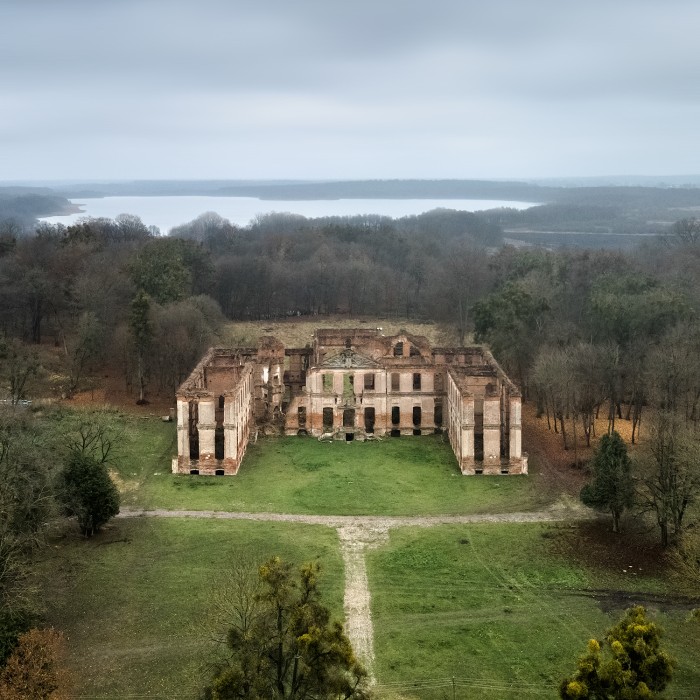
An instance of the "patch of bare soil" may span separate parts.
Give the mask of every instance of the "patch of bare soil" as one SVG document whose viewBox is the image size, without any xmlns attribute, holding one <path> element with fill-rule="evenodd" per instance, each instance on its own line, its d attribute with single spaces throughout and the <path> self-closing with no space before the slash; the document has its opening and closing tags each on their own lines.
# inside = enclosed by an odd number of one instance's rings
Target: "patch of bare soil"
<svg viewBox="0 0 700 700">
<path fill-rule="evenodd" d="M 101 375 L 90 379 L 87 383 L 93 386 L 88 389 L 77 393 L 70 399 L 62 399 L 61 403 L 66 406 L 91 407 L 96 407 L 108 405 L 115 407 L 127 413 L 144 416 L 167 416 L 171 407 L 175 407 L 175 396 L 160 395 L 154 392 L 147 395 L 148 404 L 137 405 L 138 394 L 134 391 L 127 389 L 123 378 L 117 370 L 106 368 Z"/>
<path fill-rule="evenodd" d="M 571 592 L 567 595 L 590 598 L 597 602 L 601 610 L 606 613 L 619 612 L 633 606 L 641 605 L 650 610 L 666 613 L 679 611 L 688 613 L 697 608 L 700 602 L 700 598 L 685 595 L 659 594 L 644 592 L 632 592 L 607 589 L 596 589 L 592 590 Z"/>
<path fill-rule="evenodd" d="M 589 568 L 619 573 L 624 572 L 633 577 L 642 574 L 660 575 L 669 569 L 666 551 L 660 546 L 658 533 L 635 522 L 630 516 L 623 520 L 621 533 L 613 533 L 611 518 L 602 518 L 597 520 L 579 521 L 550 530 L 550 545 L 558 553 L 569 559 Z"/>
</svg>

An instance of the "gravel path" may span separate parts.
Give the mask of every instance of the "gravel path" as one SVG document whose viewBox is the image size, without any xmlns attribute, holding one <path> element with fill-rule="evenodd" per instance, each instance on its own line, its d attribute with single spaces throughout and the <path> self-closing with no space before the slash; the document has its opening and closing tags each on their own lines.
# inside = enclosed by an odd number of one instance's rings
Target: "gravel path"
<svg viewBox="0 0 700 700">
<path fill-rule="evenodd" d="M 367 527 L 385 529 L 409 526 L 429 527 L 445 524 L 559 522 L 557 521 L 592 519 L 599 516 L 587 509 L 565 504 L 545 511 L 459 515 L 417 516 L 364 516 L 316 515 L 258 512 L 234 512 L 201 510 L 193 511 L 189 510 L 141 509 L 122 508 L 118 518 L 139 517 L 215 519 L 247 520 L 269 522 L 287 522 L 320 525 L 336 528 L 349 527 Z"/>
<path fill-rule="evenodd" d="M 368 670 L 372 683 L 374 658 L 371 601 L 365 559 L 365 550 L 379 546 L 388 540 L 389 529 L 408 526 L 429 527 L 446 524 L 562 522 L 597 518 L 596 514 L 574 502 L 562 502 L 545 511 L 462 515 L 418 516 L 371 516 L 311 515 L 262 512 L 258 513 L 242 512 L 171 510 L 158 509 L 146 510 L 123 508 L 118 517 L 124 518 L 143 517 L 244 520 L 267 522 L 286 522 L 319 525 L 335 528 L 338 533 L 345 571 L 344 609 L 346 618 L 345 627 L 356 654 Z"/>
</svg>

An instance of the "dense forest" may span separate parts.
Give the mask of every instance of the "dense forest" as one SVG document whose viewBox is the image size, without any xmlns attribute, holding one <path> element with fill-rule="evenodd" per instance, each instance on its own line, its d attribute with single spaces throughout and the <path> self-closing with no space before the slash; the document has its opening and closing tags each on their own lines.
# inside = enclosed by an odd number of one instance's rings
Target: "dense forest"
<svg viewBox="0 0 700 700">
<path fill-rule="evenodd" d="M 636 401 L 641 409 L 650 389 L 639 382 L 658 364 L 654 352 L 667 356 L 670 342 L 678 352 L 694 353 L 700 255 L 697 220 L 683 218 L 634 251 L 518 248 L 502 244 L 503 232 L 493 215 L 439 210 L 395 220 L 376 216 L 310 219 L 285 213 L 261 216 L 242 229 L 210 212 L 162 237 L 146 227 L 137 216 L 121 215 L 116 220 L 86 219 L 73 226 L 39 224 L 31 236 L 0 235 L 0 329 L 5 345 L 17 354 L 32 355 L 32 345 L 52 343 L 63 356 L 61 393 L 72 394 L 88 371 L 104 363 L 121 366 L 128 382 L 149 382 L 150 391 L 172 392 L 206 345 L 215 341 L 223 321 L 334 314 L 433 320 L 455 328 L 462 343 L 472 331 L 478 341 L 486 341 L 529 396 L 537 386 L 552 402 L 552 388 L 542 388 L 541 376 L 554 377 L 545 364 L 578 352 L 589 373 L 600 364 L 608 399 Z M 696 420 L 698 397 L 691 374 L 684 379 L 689 416 Z M 22 381 L 5 377 L 5 389 L 20 399 Z M 16 371 L 5 361 L 6 376 Z"/>
</svg>

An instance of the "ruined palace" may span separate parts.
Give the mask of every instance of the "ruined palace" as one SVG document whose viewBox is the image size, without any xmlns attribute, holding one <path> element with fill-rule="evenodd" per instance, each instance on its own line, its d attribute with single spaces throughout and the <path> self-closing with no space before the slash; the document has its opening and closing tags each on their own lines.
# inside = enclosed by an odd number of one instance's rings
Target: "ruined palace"
<svg viewBox="0 0 700 700">
<path fill-rule="evenodd" d="M 405 333 L 385 337 L 379 329 L 318 329 L 306 348 L 287 348 L 273 336 L 263 336 L 256 347 L 211 348 L 177 392 L 178 456 L 173 459 L 173 473 L 233 475 L 239 470 L 249 439 L 260 432 L 315 436 L 320 439 L 350 441 L 374 439 L 381 436 L 421 435 L 446 432 L 463 474 L 527 474 L 527 457 L 521 450 L 521 395 L 487 349 L 477 346 L 453 348 L 432 347 L 426 338 Z"/>
</svg>

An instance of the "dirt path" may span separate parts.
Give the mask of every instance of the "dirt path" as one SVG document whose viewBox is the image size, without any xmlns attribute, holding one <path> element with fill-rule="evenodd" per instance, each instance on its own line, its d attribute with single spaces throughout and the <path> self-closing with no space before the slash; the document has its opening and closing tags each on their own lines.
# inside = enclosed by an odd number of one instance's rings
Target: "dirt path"
<svg viewBox="0 0 700 700">
<path fill-rule="evenodd" d="M 337 529 L 345 571 L 344 609 L 346 618 L 346 631 L 357 656 L 364 664 L 370 675 L 370 682 L 374 682 L 373 670 L 374 658 L 370 589 L 368 583 L 365 555 L 366 550 L 379 546 L 388 540 L 390 528 L 411 526 L 428 527 L 446 524 L 557 522 L 590 519 L 599 517 L 576 502 L 563 500 L 548 510 L 533 512 L 460 515 L 425 516 L 371 516 L 307 515 L 299 514 L 172 510 L 157 509 L 145 510 L 123 508 L 118 517 L 125 518 L 140 517 L 248 520 L 266 522 L 287 522 L 320 525 Z"/>
<path fill-rule="evenodd" d="M 261 512 L 235 512 L 204 510 L 188 510 L 142 509 L 122 508 L 118 517 L 147 517 L 248 520 L 267 522 L 287 522 L 320 525 L 336 528 L 349 527 L 367 527 L 383 529 L 412 526 L 429 527 L 446 524 L 555 522 L 573 520 L 595 519 L 597 515 L 573 502 L 563 501 L 545 511 L 504 513 L 490 513 L 465 515 L 411 516 L 363 516 L 317 515 Z"/>
</svg>

